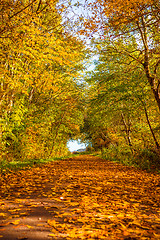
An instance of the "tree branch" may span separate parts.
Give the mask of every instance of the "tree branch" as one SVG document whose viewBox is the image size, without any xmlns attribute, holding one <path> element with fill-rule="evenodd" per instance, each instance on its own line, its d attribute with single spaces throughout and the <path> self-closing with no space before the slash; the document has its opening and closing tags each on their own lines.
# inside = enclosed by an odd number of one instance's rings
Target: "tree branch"
<svg viewBox="0 0 160 240">
<path fill-rule="evenodd" d="M 10 17 L 8 18 L 10 19 L 16 16 L 20 13 L 22 12 L 30 6 L 35 2 L 37 1 L 35 0 L 32 1 L 32 2 L 22 9 L 16 13 L 14 14 Z"/>
</svg>

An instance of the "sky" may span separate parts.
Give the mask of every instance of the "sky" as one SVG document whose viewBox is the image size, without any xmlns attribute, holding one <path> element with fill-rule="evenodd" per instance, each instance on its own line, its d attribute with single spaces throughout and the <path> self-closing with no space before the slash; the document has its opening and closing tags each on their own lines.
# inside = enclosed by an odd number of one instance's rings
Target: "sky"
<svg viewBox="0 0 160 240">
<path fill-rule="evenodd" d="M 71 22 L 72 19 L 73 23 L 81 16 L 85 17 L 83 16 L 89 17 L 88 14 L 91 15 L 91 12 L 87 11 L 89 10 L 86 10 L 85 6 L 87 6 L 86 4 L 86 0 L 80 0 L 82 1 L 75 0 L 71 0 L 67 2 L 70 3 L 70 2 L 73 4 L 69 4 L 67 10 L 68 8 L 68 12 L 66 11 L 64 11 L 64 20 L 65 22 L 68 17 Z M 79 141 L 75 140 L 73 141 L 69 141 L 67 144 L 67 146 L 70 152 L 71 152 L 75 151 L 79 149 L 83 149 L 87 147 L 86 146 L 84 143 L 80 143 Z M 87 69 L 88 71 L 92 71 L 93 70 L 95 66 L 93 61 L 98 59 L 98 56 L 95 56 L 90 60 L 89 65 Z M 87 42 L 89 46 L 90 43 L 90 40 L 88 38 Z M 78 26 L 77 24 L 77 29 L 75 25 L 75 28 L 78 32 Z M 79 35 L 78 36 L 83 40 L 83 37 Z M 88 0 L 88 4 L 90 1 L 92 2 L 93 0 Z M 79 1 L 80 5 L 76 5 Z M 62 3 L 63 3 L 63 0 L 59 2 Z M 71 28 L 67 29 L 70 30 L 70 29 Z M 73 32 L 73 29 L 72 30 Z"/>
<path fill-rule="evenodd" d="M 69 149 L 69 151 L 74 152 L 72 151 L 76 151 L 76 150 L 85 148 L 87 146 L 83 143 L 79 143 L 79 141 L 75 140 L 73 141 L 69 141 L 67 145 L 67 146 Z"/>
</svg>

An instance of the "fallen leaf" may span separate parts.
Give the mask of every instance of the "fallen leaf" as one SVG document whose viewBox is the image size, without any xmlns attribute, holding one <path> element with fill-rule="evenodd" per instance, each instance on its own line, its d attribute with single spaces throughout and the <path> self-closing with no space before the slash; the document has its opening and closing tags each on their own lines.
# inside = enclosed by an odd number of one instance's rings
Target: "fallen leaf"
<svg viewBox="0 0 160 240">
<path fill-rule="evenodd" d="M 28 228 L 33 228 L 33 226 L 27 225 L 25 226 Z"/>
<path fill-rule="evenodd" d="M 57 235 L 53 233 L 54 234 L 50 234 L 47 236 L 51 236 L 55 237 Z"/>
<path fill-rule="evenodd" d="M 16 225 L 18 225 L 20 221 L 19 218 L 17 221 L 16 219 L 13 223 L 12 221 L 11 224 Z"/>
<path fill-rule="evenodd" d="M 5 213 L 0 213 L 0 216 L 4 217 L 8 215 Z"/>
</svg>

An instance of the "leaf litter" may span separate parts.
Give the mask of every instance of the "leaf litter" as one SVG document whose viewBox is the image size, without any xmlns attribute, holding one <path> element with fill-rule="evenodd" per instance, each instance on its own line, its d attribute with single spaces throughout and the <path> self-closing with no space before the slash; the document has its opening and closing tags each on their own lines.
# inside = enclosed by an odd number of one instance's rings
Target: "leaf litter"
<svg viewBox="0 0 160 240">
<path fill-rule="evenodd" d="M 18 172 L 11 171 L 0 176 L 1 185 L 0 196 L 0 238 L 9 240 L 18 239 L 80 239 L 122 239 L 126 240 L 133 239 L 160 239 L 160 210 L 159 206 L 160 200 L 160 176 L 157 174 L 149 173 L 132 167 L 128 167 L 96 157 L 87 155 L 83 155 L 61 161 L 53 162 L 27 169 L 22 170 Z"/>
</svg>

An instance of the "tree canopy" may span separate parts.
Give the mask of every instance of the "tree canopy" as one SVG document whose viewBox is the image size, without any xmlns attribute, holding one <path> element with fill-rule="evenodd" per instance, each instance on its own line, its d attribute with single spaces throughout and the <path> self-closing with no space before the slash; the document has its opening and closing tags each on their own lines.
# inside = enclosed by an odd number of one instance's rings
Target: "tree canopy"
<svg viewBox="0 0 160 240">
<path fill-rule="evenodd" d="M 121 145 L 128 146 L 129 150 L 133 155 L 143 144 L 143 148 L 154 147 L 159 150 L 160 146 L 159 139 L 160 124 L 159 120 L 160 100 L 160 55 L 159 36 L 160 6 L 158 0 L 123 1 L 119 0 L 77 1 L 27 0 L 19 1 L 5 0 L 0 3 L 1 11 L 0 50 L 1 54 L 0 67 L 1 77 L 0 104 L 1 124 L 1 155 L 4 160 L 34 158 L 47 158 L 57 155 L 63 155 L 67 153 L 67 140 L 74 138 L 81 138 L 89 141 L 95 149 L 107 148 L 111 145 L 115 148 Z M 86 71 L 90 63 L 94 71 Z M 93 64 L 92 60 L 94 55 L 97 59 Z"/>
<path fill-rule="evenodd" d="M 68 139 L 78 133 L 79 127 L 82 123 L 82 114 L 83 110 L 80 106 L 82 93 L 81 88 L 75 80 L 83 66 L 81 63 L 84 58 L 84 47 L 81 41 L 63 31 L 62 21 L 61 16 L 56 5 L 58 1 L 1 1 L 2 14 L 1 16 L 2 26 L 0 42 L 1 46 L 1 124 L 2 154 L 4 158 L 8 159 L 13 158 L 33 158 L 46 157 L 66 151 L 66 143 Z"/>
</svg>

